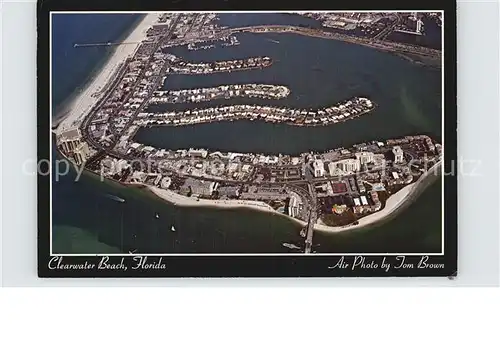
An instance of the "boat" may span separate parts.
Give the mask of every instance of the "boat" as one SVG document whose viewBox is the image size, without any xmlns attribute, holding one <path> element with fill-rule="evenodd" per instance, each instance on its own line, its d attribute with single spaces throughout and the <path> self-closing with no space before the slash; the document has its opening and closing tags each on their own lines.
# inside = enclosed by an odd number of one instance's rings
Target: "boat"
<svg viewBox="0 0 500 351">
<path fill-rule="evenodd" d="M 298 246 L 290 243 L 282 243 L 283 246 L 288 248 L 291 249 L 300 249 L 302 248 Z"/>
<path fill-rule="evenodd" d="M 158 219 L 159 218 L 159 214 L 157 213 L 155 213 L 155 217 Z"/>
<path fill-rule="evenodd" d="M 125 202 L 125 199 L 119 197 L 111 194 L 106 194 L 105 196 L 113 200 L 119 202 L 123 202 L 121 203 Z"/>
<path fill-rule="evenodd" d="M 172 224 L 171 229 L 171 231 L 175 232 L 176 230 L 174 226 Z"/>
</svg>

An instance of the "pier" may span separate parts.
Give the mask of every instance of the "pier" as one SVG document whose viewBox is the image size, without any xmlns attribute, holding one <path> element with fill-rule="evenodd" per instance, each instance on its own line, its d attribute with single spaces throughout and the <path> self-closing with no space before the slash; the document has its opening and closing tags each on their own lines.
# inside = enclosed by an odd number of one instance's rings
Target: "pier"
<svg viewBox="0 0 500 351">
<path fill-rule="evenodd" d="M 134 44 L 136 45 L 141 43 L 139 42 L 104 42 L 100 43 L 76 43 L 72 46 L 75 48 L 93 47 L 106 46 L 114 46 L 125 45 Z"/>
</svg>

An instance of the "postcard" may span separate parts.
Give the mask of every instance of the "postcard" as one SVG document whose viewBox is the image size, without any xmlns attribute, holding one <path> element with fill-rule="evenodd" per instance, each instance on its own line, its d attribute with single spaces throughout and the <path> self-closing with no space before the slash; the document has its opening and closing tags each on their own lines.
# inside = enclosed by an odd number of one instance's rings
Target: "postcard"
<svg viewBox="0 0 500 351">
<path fill-rule="evenodd" d="M 39 277 L 324 277 L 453 276 L 457 274 L 456 136 L 456 18 L 454 2 L 423 8 L 422 2 L 405 2 L 403 9 L 373 8 L 344 7 L 321 9 L 324 4 L 303 3 L 301 8 L 276 9 L 272 3 L 232 1 L 203 3 L 199 8 L 183 7 L 183 2 L 85 2 L 84 10 L 78 3 L 40 2 L 38 17 L 38 215 Z"/>
</svg>

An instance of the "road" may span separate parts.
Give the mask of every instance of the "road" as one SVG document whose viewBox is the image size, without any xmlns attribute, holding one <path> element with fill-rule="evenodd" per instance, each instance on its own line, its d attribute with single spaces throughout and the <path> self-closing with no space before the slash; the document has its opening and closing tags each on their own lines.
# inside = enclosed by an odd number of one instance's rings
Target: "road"
<svg viewBox="0 0 500 351">
<path fill-rule="evenodd" d="M 394 29 L 397 25 L 401 23 L 402 17 L 401 15 L 396 13 L 397 18 L 395 20 L 391 25 L 383 29 L 380 33 L 373 37 L 373 39 L 380 40 L 384 40 Z"/>
<path fill-rule="evenodd" d="M 305 249 L 305 253 L 307 254 L 311 253 L 313 240 L 314 230 L 314 225 L 317 220 L 317 195 L 314 187 L 311 182 L 308 182 L 308 186 L 309 194 L 311 198 L 311 202 L 309 210 L 309 214 L 308 223 L 306 229 Z"/>
<path fill-rule="evenodd" d="M 82 133 L 83 138 L 93 147 L 99 151 L 105 151 L 109 153 L 113 153 L 111 151 L 119 140 L 118 136 L 113 133 L 115 136 L 114 141 L 107 147 L 105 147 L 96 140 L 91 137 L 88 132 L 88 127 L 94 116 L 94 113 L 104 104 L 111 94 L 116 88 L 124 74 L 126 70 L 126 64 L 123 70 L 115 79 L 115 82 L 96 106 L 87 116 L 84 120 L 83 124 Z M 180 16 L 176 15 L 168 33 L 158 40 L 149 58 L 149 60 L 153 59 L 153 55 L 161 46 L 165 41 L 170 39 L 178 23 Z M 123 108 L 128 99 L 140 83 L 145 74 L 145 69 L 141 71 L 140 75 L 136 80 L 133 87 L 130 92 L 116 112 L 117 115 Z M 128 124 L 126 125 L 124 130 L 127 130 L 130 126 L 134 119 L 141 111 L 152 95 L 155 89 L 152 89 L 152 91 L 148 92 L 148 96 L 136 111 L 131 117 Z M 154 86 L 156 87 L 165 73 L 169 63 L 167 61 L 161 69 L 159 75 L 155 77 Z M 110 132 L 114 132 L 112 128 Z"/>
</svg>

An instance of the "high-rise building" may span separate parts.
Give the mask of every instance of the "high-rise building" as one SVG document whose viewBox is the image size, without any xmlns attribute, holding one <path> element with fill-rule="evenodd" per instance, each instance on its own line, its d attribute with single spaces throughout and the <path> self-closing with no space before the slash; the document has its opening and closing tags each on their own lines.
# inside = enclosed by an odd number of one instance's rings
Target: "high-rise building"
<svg viewBox="0 0 500 351">
<path fill-rule="evenodd" d="M 74 155 L 75 162 L 79 165 L 80 165 L 86 162 L 86 161 L 90 155 L 90 150 L 88 145 L 86 142 L 82 142 L 75 148 L 73 156 Z"/>
<path fill-rule="evenodd" d="M 419 19 L 417 21 L 416 32 L 420 34 L 422 31 L 423 22 Z"/>
<path fill-rule="evenodd" d="M 394 146 L 392 150 L 392 151 L 394 155 L 394 162 L 396 163 L 400 163 L 404 162 L 404 161 L 403 151 L 400 146 Z"/>
<path fill-rule="evenodd" d="M 61 134 L 58 139 L 58 143 L 63 152 L 68 155 L 74 152 L 74 151 L 78 146 L 80 144 L 81 136 L 80 131 L 78 128 L 74 128 L 61 133 Z"/>
<path fill-rule="evenodd" d="M 315 177 L 323 177 L 325 172 L 324 164 L 322 160 L 316 159 L 313 164 L 314 174 Z"/>
<path fill-rule="evenodd" d="M 373 163 L 374 159 L 374 153 L 372 152 L 360 152 L 355 154 L 357 160 L 359 160 L 361 165 L 364 165 L 368 163 Z"/>
<path fill-rule="evenodd" d="M 361 163 L 360 163 L 359 159 L 345 159 L 345 160 L 334 162 L 329 164 L 329 169 L 331 177 L 332 176 L 338 175 L 338 170 L 342 171 L 344 173 L 354 173 L 360 170 Z"/>
</svg>

